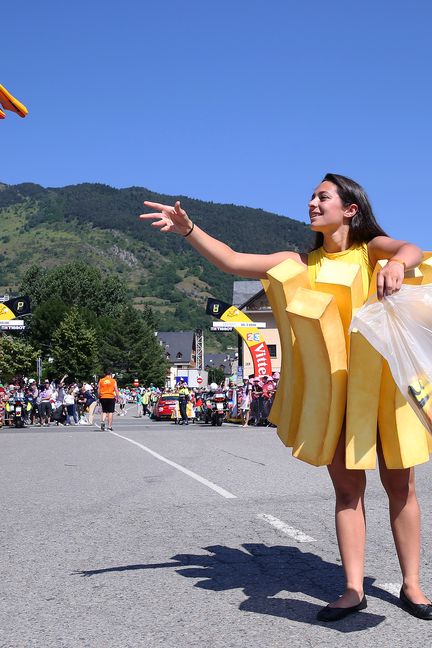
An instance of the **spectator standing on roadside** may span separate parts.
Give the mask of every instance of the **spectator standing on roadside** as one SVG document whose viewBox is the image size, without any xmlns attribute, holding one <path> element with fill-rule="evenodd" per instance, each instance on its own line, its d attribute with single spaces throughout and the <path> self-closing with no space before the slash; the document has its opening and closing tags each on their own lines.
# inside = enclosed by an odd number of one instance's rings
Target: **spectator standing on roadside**
<svg viewBox="0 0 432 648">
<path fill-rule="evenodd" d="M 37 416 L 39 419 L 39 408 L 37 402 L 39 391 L 36 382 L 33 378 L 28 380 L 27 401 L 31 405 L 31 409 L 29 409 L 29 423 L 33 425 L 35 423 Z"/>
<path fill-rule="evenodd" d="M 143 416 L 142 411 L 142 394 L 139 388 L 138 387 L 136 394 L 137 414 L 136 416 L 141 418 Z"/>
<path fill-rule="evenodd" d="M 29 385 L 28 385 L 25 391 L 25 420 L 28 425 L 32 425 L 34 422 L 34 413 L 35 399 L 33 393 L 33 391 Z M 0 398 L 2 398 L 1 394 Z"/>
<path fill-rule="evenodd" d="M 113 430 L 112 426 L 113 416 L 115 409 L 116 398 L 119 398 L 119 391 L 117 385 L 117 383 L 112 374 L 112 370 L 108 369 L 105 376 L 101 378 L 98 384 L 98 395 L 102 410 L 101 431 L 105 430 L 106 420 L 108 424 L 108 430 L 112 431 Z"/>
<path fill-rule="evenodd" d="M 149 396 L 151 412 L 153 415 L 155 406 L 158 400 L 158 396 L 156 390 L 156 388 L 152 388 L 150 385 L 150 396 Z"/>
<path fill-rule="evenodd" d="M 41 388 L 39 395 L 39 408 L 41 424 L 43 426 L 49 426 L 52 412 L 51 399 L 53 394 L 53 390 L 51 388 L 50 382 L 47 378 Z"/>
<path fill-rule="evenodd" d="M 85 417 L 85 412 L 87 404 L 87 399 L 84 386 L 80 386 L 76 399 L 76 403 L 78 412 L 78 419 L 80 424 L 87 424 Z"/>
<path fill-rule="evenodd" d="M 262 385 L 263 395 L 263 406 L 262 417 L 265 421 L 266 425 L 269 425 L 268 418 L 270 411 L 273 397 L 275 390 L 274 384 L 272 378 L 265 375 L 262 378 L 263 387 Z"/>
<path fill-rule="evenodd" d="M 261 423 L 263 408 L 263 385 L 259 378 L 255 378 L 251 381 L 252 383 L 252 393 L 251 414 L 254 420 L 254 425 L 258 427 Z"/>
<path fill-rule="evenodd" d="M 65 404 L 64 402 L 66 393 L 64 386 L 64 381 L 67 376 L 65 375 L 58 383 L 54 391 L 53 396 L 54 401 L 52 417 L 58 426 L 63 426 L 66 421 L 65 408 Z"/>
<path fill-rule="evenodd" d="M 119 416 L 125 416 L 126 412 L 125 409 L 127 402 L 128 397 L 126 392 L 125 389 L 120 389 L 119 394 L 119 407 L 120 411 L 119 412 Z"/>
<path fill-rule="evenodd" d="M 93 391 L 92 385 L 85 383 L 82 388 L 85 396 L 85 403 L 83 419 L 83 424 L 88 424 L 93 422 L 93 416 L 92 418 L 94 408 L 96 405 L 96 398 Z"/>
<path fill-rule="evenodd" d="M 74 425 L 78 424 L 78 416 L 76 407 L 75 394 L 75 385 L 70 385 L 65 394 L 64 401 L 66 408 L 66 425 Z"/>
<path fill-rule="evenodd" d="M 197 419 L 201 419 L 202 415 L 203 408 L 203 404 L 202 391 L 198 390 L 195 396 L 195 416 Z"/>
<path fill-rule="evenodd" d="M 251 394 L 252 388 L 247 378 L 243 378 L 243 387 L 241 393 L 241 402 L 240 404 L 242 420 L 242 426 L 247 427 L 249 422 L 251 402 Z"/>
<path fill-rule="evenodd" d="M 149 391 L 146 389 L 145 389 L 142 395 L 142 402 L 143 416 L 144 416 L 148 413 L 149 397 Z"/>
</svg>

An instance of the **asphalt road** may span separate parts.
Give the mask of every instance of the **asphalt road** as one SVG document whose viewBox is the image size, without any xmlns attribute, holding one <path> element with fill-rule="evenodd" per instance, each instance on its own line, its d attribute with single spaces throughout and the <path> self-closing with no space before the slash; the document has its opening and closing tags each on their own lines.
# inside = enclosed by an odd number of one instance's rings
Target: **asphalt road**
<svg viewBox="0 0 432 648">
<path fill-rule="evenodd" d="M 322 624 L 315 619 L 318 610 L 342 591 L 343 577 L 334 536 L 332 491 L 326 470 L 314 468 L 293 459 L 272 428 L 241 428 L 231 425 L 216 428 L 194 425 L 183 427 L 134 418 L 132 409 L 125 418 L 115 418 L 114 434 L 92 427 L 35 428 L 0 431 L 1 564 L 0 597 L 0 648 L 100 647 L 105 648 L 188 648 L 365 647 L 430 646 L 432 625 L 409 616 L 399 607 L 397 596 L 401 581 L 390 532 L 385 498 L 376 473 L 370 471 L 367 491 L 368 535 L 366 574 L 368 609 L 335 624 Z M 418 489 L 423 508 L 423 583 L 432 596 L 432 508 L 428 492 L 431 468 L 428 464 L 417 469 Z"/>
</svg>

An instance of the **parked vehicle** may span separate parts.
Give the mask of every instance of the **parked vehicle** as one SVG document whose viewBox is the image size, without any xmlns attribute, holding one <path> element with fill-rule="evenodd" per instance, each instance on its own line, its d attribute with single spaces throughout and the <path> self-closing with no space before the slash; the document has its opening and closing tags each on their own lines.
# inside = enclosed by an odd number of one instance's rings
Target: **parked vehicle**
<svg viewBox="0 0 432 648">
<path fill-rule="evenodd" d="M 228 405 L 225 393 L 221 391 L 222 392 L 216 392 L 208 396 L 205 403 L 204 419 L 205 423 L 211 423 L 212 426 L 221 426 L 228 411 Z"/>
<path fill-rule="evenodd" d="M 173 412 L 175 415 L 176 409 L 178 406 L 178 394 L 161 394 L 156 403 L 153 409 L 153 413 L 152 418 L 157 421 L 163 419 L 169 418 L 169 419 L 173 418 Z"/>
<path fill-rule="evenodd" d="M 24 407 L 23 402 L 19 399 L 12 396 L 7 400 L 5 407 L 5 422 L 9 427 L 13 426 L 17 428 L 24 427 Z"/>
</svg>

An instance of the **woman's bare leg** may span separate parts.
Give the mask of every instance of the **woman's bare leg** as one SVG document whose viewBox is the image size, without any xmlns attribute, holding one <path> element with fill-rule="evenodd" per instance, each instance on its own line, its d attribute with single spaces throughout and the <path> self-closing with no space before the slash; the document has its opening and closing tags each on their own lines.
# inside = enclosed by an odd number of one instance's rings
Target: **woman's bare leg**
<svg viewBox="0 0 432 648">
<path fill-rule="evenodd" d="M 337 537 L 341 558 L 346 580 L 346 590 L 340 598 L 329 606 L 334 607 L 350 607 L 358 604 L 363 598 L 364 561 L 366 526 L 365 520 L 364 495 L 366 484 L 365 472 L 361 470 L 348 470 L 345 466 L 345 434 L 342 433 L 332 462 L 328 469 L 335 490 L 336 498 L 335 516 Z"/>
<path fill-rule="evenodd" d="M 389 498 L 389 508 L 391 527 L 403 578 L 403 586 L 405 594 L 415 604 L 426 604 L 430 602 L 424 594 L 420 586 L 420 511 L 416 495 L 415 484 L 414 468 L 402 469 L 387 469 L 380 446 L 378 452 L 381 480 Z"/>
</svg>

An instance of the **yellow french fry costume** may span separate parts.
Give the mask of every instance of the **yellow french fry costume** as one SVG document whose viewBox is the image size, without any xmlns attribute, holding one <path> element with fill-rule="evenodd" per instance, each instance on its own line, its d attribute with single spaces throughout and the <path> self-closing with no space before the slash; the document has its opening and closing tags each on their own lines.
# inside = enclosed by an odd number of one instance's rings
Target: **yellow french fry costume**
<svg viewBox="0 0 432 648">
<path fill-rule="evenodd" d="M 354 314 L 376 290 L 376 274 L 386 261 L 379 262 L 374 270 L 370 265 L 366 243 L 351 246 L 347 251 L 330 254 L 320 248 L 308 254 L 308 269 L 289 259 L 269 271 L 263 283 L 280 333 L 282 352 L 282 364 L 279 387 L 269 418 L 277 427 L 278 434 L 284 444 L 292 449 L 294 457 L 316 466 L 327 465 L 332 461 L 341 432 L 346 425 L 346 468 L 351 469 L 373 469 L 376 465 L 376 447 L 379 434 L 386 465 L 389 469 L 407 468 L 427 461 L 432 450 L 432 439 L 398 389 L 383 358 L 359 332 L 347 333 Z M 430 253 L 425 253 L 423 263 L 417 268 L 406 273 L 404 283 L 421 284 L 432 282 L 432 259 Z"/>
</svg>

